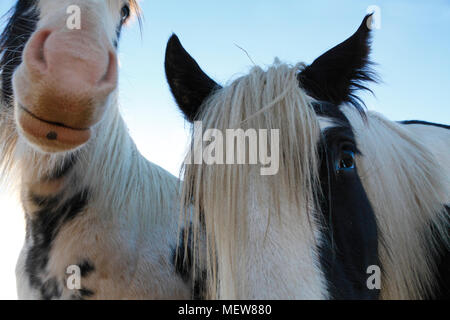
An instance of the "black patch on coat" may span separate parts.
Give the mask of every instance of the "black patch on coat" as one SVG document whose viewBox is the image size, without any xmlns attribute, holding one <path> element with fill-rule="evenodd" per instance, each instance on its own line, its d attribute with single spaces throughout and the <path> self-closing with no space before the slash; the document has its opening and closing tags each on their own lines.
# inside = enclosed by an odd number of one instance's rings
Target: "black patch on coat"
<svg viewBox="0 0 450 320">
<path fill-rule="evenodd" d="M 351 127 L 342 113 L 331 120 L 339 121 L 340 126 L 330 128 L 325 131 L 319 145 L 319 155 L 321 160 L 320 171 L 320 180 L 321 190 L 315 192 L 319 198 L 321 216 L 318 217 L 324 227 L 321 233 L 321 241 L 319 249 L 320 260 L 332 299 L 379 299 L 379 290 L 370 290 L 367 286 L 367 280 L 371 275 L 366 273 L 368 267 L 374 265 L 381 267 L 378 255 L 378 241 L 379 241 L 376 218 L 361 182 L 357 172 L 357 167 L 351 170 L 337 171 L 335 165 L 343 149 L 359 154 Z M 324 105 L 323 109 L 324 113 L 339 112 L 337 106 L 331 109 Z"/>
<path fill-rule="evenodd" d="M 313 101 L 312 106 L 316 115 L 322 117 L 327 118 L 332 121 L 338 125 L 342 125 L 344 127 L 349 127 L 350 125 L 348 119 L 340 109 L 340 108 L 333 104 L 329 102 L 323 101 L 319 101 L 321 102 L 314 102 Z"/>
<path fill-rule="evenodd" d="M 441 124 L 418 120 L 410 120 L 406 121 L 400 121 L 401 124 L 408 125 L 422 125 L 433 126 L 445 129 L 450 129 L 450 126 L 448 125 Z"/>
<path fill-rule="evenodd" d="M 357 155 L 359 153 L 350 123 L 338 106 L 344 103 L 350 103 L 365 116 L 363 109 L 364 103 L 356 94 L 357 89 L 371 91 L 364 83 L 369 82 L 377 82 L 377 76 L 370 68 L 372 64 L 369 60 L 371 36 L 367 23 L 372 15 L 367 15 L 358 29 L 350 38 L 325 53 L 300 72 L 298 76 L 300 86 L 312 97 L 318 101 L 312 105 L 317 116 L 327 117 L 337 125 L 326 130 L 319 144 L 319 153 L 321 159 L 320 174 L 321 191 L 316 191 L 320 201 L 321 211 L 320 221 L 324 223 L 320 247 L 320 259 L 332 299 L 378 299 L 380 290 L 370 290 L 367 286 L 368 277 L 367 268 L 373 264 L 381 268 L 378 253 L 378 244 L 381 238 L 378 234 L 376 218 L 357 172 L 356 166 L 353 170 L 336 171 L 335 163 L 345 147 Z"/>
<path fill-rule="evenodd" d="M 4 16 L 9 16 L 8 22 L 0 36 L 0 52 L 1 58 L 0 60 L 2 99 L 7 106 L 11 106 L 13 94 L 12 83 L 12 77 L 15 70 L 22 62 L 22 56 L 24 48 L 31 35 L 36 29 L 37 23 L 39 19 L 39 13 L 36 0 L 19 0 L 11 10 Z"/>
<path fill-rule="evenodd" d="M 173 261 L 175 268 L 177 274 L 182 278 L 185 283 L 191 282 L 194 277 L 193 272 L 193 262 L 194 260 L 191 243 L 192 243 L 192 227 L 190 227 L 188 237 L 187 243 L 186 245 L 185 234 L 186 230 L 183 227 L 181 234 L 181 239 L 179 247 L 173 249 L 172 261 Z M 205 299 L 206 295 L 206 271 L 202 271 L 200 275 L 195 275 L 195 280 L 193 285 L 192 296 L 193 300 L 200 300 Z"/>
<path fill-rule="evenodd" d="M 31 241 L 31 246 L 27 254 L 25 265 L 25 270 L 29 277 L 30 286 L 37 289 L 44 290 L 44 294 L 48 291 L 47 287 L 54 288 L 53 284 L 49 284 L 45 285 L 44 280 L 47 272 L 47 266 L 54 239 L 55 239 L 64 225 L 78 216 L 87 205 L 89 194 L 87 190 L 83 190 L 61 204 L 61 196 L 51 197 L 43 197 L 31 195 L 31 200 L 40 208 L 35 212 L 28 216 L 27 222 L 28 236 Z M 44 284 L 46 288 L 42 289 Z"/>
<path fill-rule="evenodd" d="M 90 274 L 95 271 L 95 267 L 93 263 L 89 260 L 84 260 L 83 262 L 78 265 L 80 269 L 81 275 L 82 277 L 86 277 Z"/>
</svg>

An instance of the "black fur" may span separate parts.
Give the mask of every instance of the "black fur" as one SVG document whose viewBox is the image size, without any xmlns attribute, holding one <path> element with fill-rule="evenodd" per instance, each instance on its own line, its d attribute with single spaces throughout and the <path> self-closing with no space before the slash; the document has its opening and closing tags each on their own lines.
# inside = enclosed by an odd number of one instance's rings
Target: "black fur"
<svg viewBox="0 0 450 320">
<path fill-rule="evenodd" d="M 200 108 L 205 99 L 211 95 L 216 90 L 221 88 L 219 85 L 204 73 L 195 61 L 183 47 L 176 35 L 172 35 L 168 42 L 166 51 L 165 62 L 165 69 L 167 80 L 173 95 L 179 107 L 188 121 L 193 122 L 196 118 L 200 111 Z"/>
<path fill-rule="evenodd" d="M 363 111 L 364 102 L 355 94 L 355 90 L 366 90 L 371 91 L 363 82 L 377 82 L 377 75 L 369 68 L 372 64 L 369 60 L 371 33 L 367 24 L 372 15 L 367 15 L 358 30 L 347 40 L 328 51 L 302 70 L 298 77 L 300 84 L 310 96 L 320 101 L 325 101 L 337 106 L 347 102 L 355 106 L 359 111 Z M 179 107 L 188 121 L 194 121 L 200 112 L 200 108 L 205 99 L 211 95 L 214 91 L 222 87 L 205 74 L 193 58 L 184 49 L 176 35 L 172 35 L 167 44 L 165 65 L 166 75 L 170 88 Z"/>
<path fill-rule="evenodd" d="M 10 16 L 8 22 L 0 36 L 0 53 L 1 57 L 0 62 L 0 66 L 2 82 L 1 94 L 3 102 L 10 107 L 12 100 L 13 93 L 12 84 L 12 76 L 17 67 L 21 64 L 23 51 L 25 46 L 33 32 L 35 31 L 39 17 L 39 12 L 36 4 L 36 0 L 19 0 L 13 8 L 9 12 L 6 16 Z"/>
<path fill-rule="evenodd" d="M 450 126 L 442 124 L 429 122 L 417 120 L 410 120 L 406 121 L 400 121 L 401 124 L 408 125 L 422 125 L 433 126 L 445 129 L 450 129 Z"/>
<path fill-rule="evenodd" d="M 335 163 L 344 149 L 359 154 L 351 127 L 345 116 L 335 106 L 321 107 L 321 113 L 341 113 L 333 118 L 342 125 L 325 130 L 319 145 L 321 163 L 320 174 L 321 190 L 316 191 L 321 207 L 319 219 L 326 228 L 322 231 L 321 244 L 319 250 L 321 265 L 328 283 L 328 288 L 332 299 L 378 299 L 380 290 L 369 290 L 366 283 L 368 278 L 367 268 L 372 265 L 380 266 L 378 255 L 378 233 L 376 219 L 357 172 L 357 168 L 340 172 L 336 172 Z"/>
<path fill-rule="evenodd" d="M 371 276 L 366 273 L 369 266 L 374 265 L 381 267 L 378 255 L 378 245 L 380 238 L 375 215 L 357 173 L 357 169 L 337 173 L 334 164 L 341 151 L 343 143 L 357 155 L 358 152 L 353 132 L 347 118 L 339 109 L 339 105 L 346 102 L 354 106 L 362 113 L 364 104 L 355 94 L 356 90 L 369 90 L 363 82 L 376 82 L 377 78 L 370 68 L 371 64 L 369 60 L 370 46 L 370 29 L 366 26 L 371 15 L 367 15 L 356 33 L 344 42 L 325 53 L 304 69 L 299 75 L 300 86 L 304 88 L 309 95 L 321 102 L 313 104 L 316 114 L 335 120 L 340 126 L 326 131 L 320 144 L 321 162 L 320 174 L 321 189 L 318 194 L 321 205 L 321 218 L 326 228 L 322 235 L 323 242 L 320 248 L 320 259 L 329 287 L 332 299 L 378 299 L 380 291 L 367 289 L 367 279 Z"/>
<path fill-rule="evenodd" d="M 349 125 L 348 119 L 346 117 L 343 112 L 341 112 L 339 108 L 331 103 L 322 101 L 323 102 L 314 102 L 313 101 L 312 106 L 316 115 L 327 118 L 333 120 L 337 123 L 342 124 L 346 127 L 350 126 Z"/>
<path fill-rule="evenodd" d="M 178 248 L 173 248 L 173 258 L 172 260 L 175 266 L 176 274 L 177 272 L 184 282 L 189 283 L 194 277 L 195 279 L 193 284 L 192 297 L 195 300 L 200 300 L 205 299 L 206 295 L 206 271 L 203 271 L 201 275 L 193 276 L 193 254 L 191 246 L 192 240 L 192 227 L 190 227 L 188 231 L 188 239 L 186 244 L 185 235 L 186 229 L 184 228 L 182 229 L 181 234 L 182 239 L 181 240 Z"/>
<path fill-rule="evenodd" d="M 86 277 L 95 271 L 95 267 L 93 263 L 92 262 L 88 260 L 84 260 L 82 263 L 78 264 L 79 268 L 80 268 L 81 274 L 82 277 Z"/>
<path fill-rule="evenodd" d="M 47 272 L 46 268 L 54 240 L 64 225 L 72 220 L 83 211 L 88 202 L 89 192 L 85 190 L 78 193 L 63 203 L 62 204 L 60 196 L 47 198 L 31 195 L 31 200 L 39 207 L 38 211 L 28 216 L 27 227 L 27 236 L 31 241 L 31 245 L 26 258 L 25 269 L 29 277 L 30 286 L 41 290 L 42 298 L 50 296 L 49 292 L 54 293 L 58 291 L 48 289 L 56 288 L 53 283 L 47 284 L 44 281 Z M 52 298 L 58 297 L 51 294 Z"/>
<path fill-rule="evenodd" d="M 371 33 L 367 24 L 372 15 L 367 15 L 358 30 L 347 40 L 326 52 L 318 58 L 310 65 L 304 68 L 298 77 L 301 85 L 310 96 L 320 101 L 326 101 L 338 106 L 345 102 L 347 102 L 355 106 L 358 110 L 363 111 L 364 102 L 354 92 L 361 89 L 371 91 L 363 82 L 376 82 L 377 77 L 370 67 L 372 63 L 369 60 Z"/>
</svg>

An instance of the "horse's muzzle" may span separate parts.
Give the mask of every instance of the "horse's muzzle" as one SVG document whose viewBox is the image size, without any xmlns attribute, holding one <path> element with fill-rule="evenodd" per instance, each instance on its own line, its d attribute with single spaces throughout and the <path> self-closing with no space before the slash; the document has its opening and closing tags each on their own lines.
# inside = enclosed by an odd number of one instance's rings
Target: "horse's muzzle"
<svg viewBox="0 0 450 320">
<path fill-rule="evenodd" d="M 116 53 L 108 41 L 98 41 L 106 38 L 81 30 L 61 30 L 41 29 L 34 34 L 26 45 L 23 56 L 23 62 L 14 75 L 14 91 L 16 102 L 16 119 L 19 129 L 28 140 L 44 151 L 49 152 L 69 151 L 86 143 L 91 135 L 91 128 L 100 121 L 104 114 L 109 96 L 117 88 L 118 70 L 118 65 Z"/>
</svg>

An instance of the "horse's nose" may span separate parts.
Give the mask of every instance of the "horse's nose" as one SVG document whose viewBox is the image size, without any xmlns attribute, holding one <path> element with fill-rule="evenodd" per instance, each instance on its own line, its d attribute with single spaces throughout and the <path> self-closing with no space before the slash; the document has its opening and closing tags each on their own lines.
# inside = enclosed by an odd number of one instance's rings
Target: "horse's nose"
<svg viewBox="0 0 450 320">
<path fill-rule="evenodd" d="M 79 31 L 54 32 L 44 29 L 35 33 L 27 46 L 25 50 L 25 62 L 31 73 L 45 81 L 55 82 L 63 87 L 68 81 L 74 90 L 81 89 L 76 87 L 77 85 L 84 89 L 88 86 L 93 90 L 100 90 L 108 93 L 115 89 L 117 82 L 117 58 L 115 53 L 112 49 L 90 37 L 86 37 Z"/>
<path fill-rule="evenodd" d="M 49 29 L 43 29 L 34 33 L 24 49 L 23 62 L 14 74 L 13 83 L 17 106 L 15 110 L 16 118 L 22 133 L 32 142 L 40 146 L 46 151 L 53 152 L 73 149 L 84 144 L 91 138 L 91 128 L 101 120 L 107 108 L 110 95 L 117 87 L 118 69 L 117 56 L 107 36 L 95 29 L 76 30 L 60 29 L 56 31 Z"/>
<path fill-rule="evenodd" d="M 24 63 L 28 74 L 30 91 L 24 107 L 37 116 L 50 122 L 60 123 L 66 126 L 74 128 L 88 128 L 99 120 L 106 99 L 112 91 L 116 89 L 118 76 L 117 67 L 117 57 L 115 51 L 107 44 L 101 42 L 88 32 L 78 31 L 62 31 L 40 30 L 33 35 L 26 47 L 24 53 Z"/>
</svg>

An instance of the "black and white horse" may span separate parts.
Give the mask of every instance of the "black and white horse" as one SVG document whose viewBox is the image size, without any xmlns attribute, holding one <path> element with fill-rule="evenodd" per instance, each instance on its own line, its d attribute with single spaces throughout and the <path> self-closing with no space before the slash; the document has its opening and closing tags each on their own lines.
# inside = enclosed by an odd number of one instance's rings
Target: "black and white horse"
<svg viewBox="0 0 450 320">
<path fill-rule="evenodd" d="M 175 35 L 169 40 L 166 55 L 166 74 L 174 97 L 188 120 L 202 126 L 205 138 L 193 136 L 192 153 L 201 144 L 214 162 L 186 165 L 183 197 L 190 216 L 194 209 L 193 236 L 205 233 L 207 240 L 206 270 L 208 298 L 269 299 L 303 298 L 310 299 L 399 299 L 448 298 L 450 285 L 449 224 L 450 182 L 450 133 L 448 126 L 417 121 L 393 122 L 374 112 L 364 111 L 356 94 L 357 89 L 367 89 L 366 83 L 376 80 L 368 60 L 371 34 L 367 16 L 355 34 L 308 65 L 300 64 L 292 66 L 277 61 L 266 70 L 255 67 L 248 73 L 223 88 L 206 75 L 184 49 Z M 218 132 L 241 128 L 249 145 L 254 138 L 248 129 L 279 130 L 279 169 L 277 175 L 265 176 L 260 174 L 260 166 L 246 164 L 232 165 L 222 163 L 216 155 L 237 151 L 234 147 L 217 147 Z M 270 151 L 275 140 L 264 141 Z M 381 280 L 378 286 L 376 280 L 377 272 Z M 252 157 L 249 152 L 244 159 Z"/>
<path fill-rule="evenodd" d="M 117 46 L 121 29 L 131 15 L 140 13 L 135 0 L 18 0 L 10 12 L 9 20 L 0 38 L 1 54 L 0 156 L 1 178 L 20 188 L 22 204 L 26 214 L 27 234 L 17 267 L 17 282 L 19 299 L 60 299 L 191 298 L 191 287 L 176 271 L 173 258 L 178 239 L 179 203 L 179 181 L 160 167 L 146 161 L 139 153 L 129 134 L 118 109 L 117 94 L 118 73 Z M 77 13 L 81 24 L 77 27 Z"/>
</svg>

